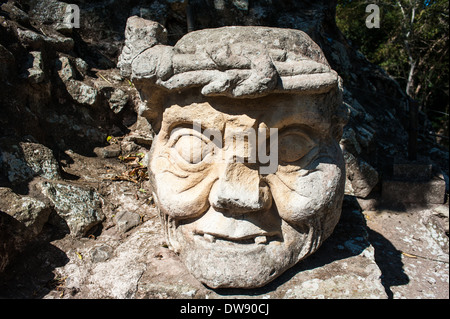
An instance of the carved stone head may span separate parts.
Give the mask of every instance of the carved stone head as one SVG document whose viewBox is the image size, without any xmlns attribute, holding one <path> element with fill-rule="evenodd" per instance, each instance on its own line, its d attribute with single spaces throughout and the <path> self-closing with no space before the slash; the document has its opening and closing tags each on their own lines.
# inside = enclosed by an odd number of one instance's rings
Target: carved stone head
<svg viewBox="0 0 450 319">
<path fill-rule="evenodd" d="M 157 133 L 150 152 L 149 173 L 153 196 L 159 210 L 168 244 L 180 257 L 193 275 L 206 285 L 214 288 L 223 287 L 253 288 L 263 286 L 316 250 L 331 233 L 339 219 L 344 192 L 345 170 L 339 142 L 347 114 L 343 108 L 340 78 L 329 66 L 320 48 L 303 31 L 262 27 L 225 27 L 189 32 L 172 47 L 162 44 L 150 45 L 135 56 L 121 55 L 122 66 L 126 64 L 143 102 L 139 113 L 152 121 Z M 127 47 L 134 47 L 128 40 Z"/>
</svg>

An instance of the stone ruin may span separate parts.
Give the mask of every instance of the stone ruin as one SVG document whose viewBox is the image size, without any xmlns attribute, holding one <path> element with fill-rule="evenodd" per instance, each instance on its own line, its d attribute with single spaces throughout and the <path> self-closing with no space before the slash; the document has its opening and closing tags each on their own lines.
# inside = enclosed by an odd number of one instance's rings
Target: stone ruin
<svg viewBox="0 0 450 319">
<path fill-rule="evenodd" d="M 247 35 L 246 41 L 259 44 L 247 47 L 235 40 L 226 47 L 214 45 L 196 48 L 212 36 L 206 35 L 181 49 L 176 43 L 185 32 L 185 7 L 178 6 L 183 0 L 129 3 L 118 1 L 80 2 L 82 28 L 64 31 L 57 23 L 67 4 L 56 0 L 39 0 L 26 7 L 17 0 L 2 4 L 0 18 L 0 93 L 4 110 L 0 119 L 0 298 L 207 298 L 301 298 L 448 298 L 448 181 L 448 153 L 423 132 L 418 132 L 418 154 L 430 159 L 420 165 L 402 162 L 408 146 L 408 114 L 403 92 L 397 82 L 358 52 L 336 27 L 333 1 L 288 1 L 277 7 L 266 1 L 253 1 L 247 10 L 218 7 L 218 2 L 192 1 L 198 30 L 230 25 L 264 25 L 305 31 L 322 50 L 326 57 L 291 46 L 287 36 L 278 34 L 278 43 L 265 40 L 271 37 Z M 295 96 L 304 103 L 343 87 L 332 68 L 344 79 L 343 104 L 351 113 L 340 140 L 346 175 L 341 216 L 330 237 L 313 253 L 272 280 L 282 268 L 265 268 L 271 282 L 257 289 L 212 289 L 208 286 L 233 286 L 232 279 L 214 282 L 212 272 L 206 286 L 194 277 L 212 270 L 185 266 L 188 241 L 179 239 L 199 225 L 196 221 L 225 221 L 226 230 L 207 224 L 208 231 L 194 233 L 194 239 L 208 247 L 227 247 L 228 264 L 232 263 L 234 243 L 258 248 L 262 253 L 280 238 L 287 222 L 281 218 L 254 219 L 256 212 L 226 215 L 228 211 L 237 212 L 242 204 L 254 203 L 253 209 L 272 202 L 271 209 L 285 210 L 290 202 L 278 200 L 292 193 L 311 197 L 302 188 L 273 194 L 274 189 L 282 190 L 284 185 L 303 186 L 289 181 L 277 188 L 269 184 L 272 166 L 296 169 L 277 160 L 274 141 L 280 138 L 279 154 L 295 160 L 299 149 L 285 146 L 301 139 L 303 147 L 313 156 L 316 140 L 303 122 L 302 131 L 286 136 L 267 120 L 275 104 L 281 112 L 272 121 L 282 119 L 301 107 L 289 100 Z M 176 171 L 183 183 L 172 187 L 180 192 L 198 179 L 203 181 L 183 193 L 203 196 L 205 205 L 214 200 L 217 214 L 181 218 L 173 208 L 161 217 L 171 238 L 166 239 L 155 201 L 171 194 L 171 203 L 189 198 L 164 191 L 165 184 L 147 180 L 148 151 L 153 143 L 161 155 L 169 153 L 175 165 L 199 169 L 193 172 Z M 169 137 L 179 139 L 170 147 L 159 140 L 169 120 L 177 123 Z M 329 107 L 330 114 L 309 112 L 331 119 L 335 111 L 335 140 L 341 134 L 338 120 L 346 117 Z M 117 57 L 121 53 L 126 20 L 134 14 L 159 23 L 132 17 L 126 30 L 127 40 L 119 64 L 123 75 L 118 74 Z M 203 195 L 200 185 L 211 182 L 215 175 L 222 182 Z M 230 135 L 242 152 L 226 153 Z M 154 154 L 152 164 L 164 169 L 165 162 Z M 430 125 L 423 113 L 418 122 L 425 131 Z M 241 172 L 250 187 L 238 189 Z M 273 197 L 259 202 L 259 189 Z M 306 223 L 294 229 L 299 233 L 308 231 Z M 191 144 L 202 148 L 201 153 L 191 153 Z M 317 169 L 302 180 L 324 173 Z M 194 32 L 183 38 L 182 43 L 200 33 Z M 300 43 L 314 43 L 298 35 Z M 132 76 L 137 64 L 143 72 Z M 292 63 L 300 53 L 303 63 Z M 314 109 L 315 104 L 308 102 L 303 107 Z M 155 184 L 155 197 L 151 193 L 151 183 Z M 288 262 L 303 257 L 291 255 Z M 172 232 L 176 226 L 185 233 Z M 218 175 L 228 167 L 230 173 Z M 316 215 L 325 216 L 325 208 Z M 311 191 L 319 191 L 319 183 Z"/>
<path fill-rule="evenodd" d="M 151 147 L 148 166 L 152 194 L 160 213 L 167 242 L 179 255 L 191 273 L 209 287 L 255 288 L 263 286 L 315 251 L 332 232 L 339 219 L 344 195 L 345 167 L 339 143 L 347 117 L 342 98 L 342 83 L 337 73 L 331 69 L 320 48 L 303 31 L 263 27 L 227 27 L 189 32 L 172 47 L 165 44 L 166 30 L 158 23 L 131 16 L 127 22 L 125 46 L 119 59 L 122 74 L 130 76 L 141 96 L 141 115 L 152 121 L 157 134 Z M 271 152 L 274 163 L 268 163 L 260 149 Z M 266 164 L 276 167 L 269 171 Z"/>
</svg>

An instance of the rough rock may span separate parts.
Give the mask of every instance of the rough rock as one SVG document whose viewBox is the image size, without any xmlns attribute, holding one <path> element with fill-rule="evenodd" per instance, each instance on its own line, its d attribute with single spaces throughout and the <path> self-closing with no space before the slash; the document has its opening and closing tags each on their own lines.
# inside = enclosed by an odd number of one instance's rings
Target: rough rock
<svg viewBox="0 0 450 319">
<path fill-rule="evenodd" d="M 98 98 L 98 90 L 94 87 L 88 84 L 78 80 L 77 81 L 75 68 L 72 65 L 72 63 L 69 58 L 65 56 L 60 56 L 55 62 L 56 69 L 58 74 L 60 78 L 63 82 L 65 86 L 67 91 L 70 95 L 74 101 L 84 105 L 89 105 L 91 106 L 95 104 Z"/>
<path fill-rule="evenodd" d="M 32 195 L 21 195 L 6 187 L 0 187 L 0 243 L 0 274 L 9 266 L 13 267 L 14 262 L 22 254 L 42 235 L 45 225 L 52 213 L 53 209 L 49 201 L 38 194 L 37 198 Z"/>
<path fill-rule="evenodd" d="M 449 211 L 447 206 L 443 205 L 437 205 L 429 210 L 424 211 L 422 214 L 422 223 L 427 227 L 430 232 L 431 236 L 442 249 L 444 251 L 449 251 Z"/>
<path fill-rule="evenodd" d="M 350 195 L 358 197 L 363 198 L 367 197 L 371 192 L 378 182 L 378 174 L 376 170 L 369 164 L 363 160 L 357 158 L 350 153 L 344 150 L 344 158 L 346 165 L 346 178 L 345 191 L 346 195 Z"/>
<path fill-rule="evenodd" d="M 11 262 L 18 253 L 24 250 L 28 242 L 28 238 L 25 226 L 5 212 L 0 211 L 0 243 L 1 241 L 0 250 L 0 272 L 3 272 L 7 265 L 11 263 Z"/>
<path fill-rule="evenodd" d="M 111 109 L 114 113 L 118 113 L 121 112 L 128 102 L 129 98 L 128 96 L 123 90 L 119 89 L 114 89 L 114 90 L 108 100 Z"/>
<path fill-rule="evenodd" d="M 94 153 L 103 158 L 111 158 L 118 157 L 121 153 L 121 149 L 119 145 L 117 144 L 112 144 L 105 147 L 97 148 L 94 149 Z"/>
<path fill-rule="evenodd" d="M 62 81 L 65 82 L 72 79 L 75 79 L 76 75 L 75 76 L 75 71 L 70 62 L 69 58 L 65 56 L 61 56 L 55 61 L 56 67 L 57 72 Z"/>
<path fill-rule="evenodd" d="M 90 254 L 93 263 L 101 262 L 105 262 L 106 261 L 112 257 L 114 251 L 112 247 L 106 244 L 102 244 L 94 247 L 91 249 Z"/>
<path fill-rule="evenodd" d="M 28 26 L 30 21 L 28 14 L 16 6 L 15 6 L 14 2 L 10 1 L 8 1 L 8 2 L 1 5 L 1 10 L 8 13 L 11 18 L 12 19 L 17 21 L 23 25 Z"/>
<path fill-rule="evenodd" d="M 0 140 L 0 161 L 1 167 L 10 182 L 16 185 L 30 180 L 35 176 L 39 176 L 47 179 L 56 180 L 60 180 L 59 165 L 50 149 L 41 144 L 29 142 L 17 142 L 17 140 L 5 139 Z"/>
<path fill-rule="evenodd" d="M 43 181 L 40 186 L 44 195 L 48 197 L 53 204 L 58 215 L 66 222 L 72 236 L 78 237 L 85 236 L 89 230 L 104 220 L 104 215 L 102 211 L 102 200 L 100 196 L 93 188 L 89 188 L 66 183 L 60 183 L 47 181 Z"/>
<path fill-rule="evenodd" d="M 16 194 L 9 188 L 0 187 L 0 195 L 2 199 L 0 203 L 0 210 L 8 214 L 26 227 L 27 231 L 29 231 L 32 236 L 38 235 L 47 221 L 52 210 L 50 205 L 36 198 L 28 196 L 23 196 Z"/>
<path fill-rule="evenodd" d="M 45 45 L 47 45 L 58 51 L 63 52 L 68 52 L 74 49 L 74 40 L 56 33 L 49 36 L 40 34 L 30 30 L 24 30 L 18 29 L 18 36 L 22 44 L 32 50 L 39 50 L 43 49 Z"/>
<path fill-rule="evenodd" d="M 18 254 L 22 252 L 33 239 L 41 232 L 44 225 L 47 221 L 52 210 L 50 205 L 38 199 L 28 196 L 23 196 L 15 194 L 10 188 L 0 187 L 0 243 L 0 272 L 2 272 L 5 268 Z"/>
<path fill-rule="evenodd" d="M 447 236 L 443 233 L 437 236 L 439 229 L 423 223 L 427 217 L 429 208 L 413 208 L 406 212 L 401 212 L 383 209 L 363 212 L 368 226 L 371 241 L 376 250 L 375 258 L 383 274 L 381 280 L 389 298 L 400 299 L 413 299 L 420 298 L 433 299 L 448 298 L 449 294 L 448 286 L 449 282 L 449 251 L 438 241 Z M 445 208 L 448 212 L 448 205 L 444 205 Z"/>
<path fill-rule="evenodd" d="M 22 78 L 27 78 L 30 82 L 35 83 L 39 83 L 45 80 L 45 74 L 43 68 L 43 64 L 42 53 L 39 51 L 31 51 L 28 56 L 27 61 L 24 67 L 25 69 L 21 74 Z"/>
<path fill-rule="evenodd" d="M 125 33 L 125 45 L 119 58 L 118 62 L 118 66 L 121 70 L 121 74 L 128 77 L 131 73 L 131 65 L 134 59 L 141 53 L 147 49 L 150 48 L 159 43 L 166 43 L 167 39 L 167 31 L 163 26 L 156 22 L 143 19 L 136 16 L 128 18 Z"/>
<path fill-rule="evenodd" d="M 393 176 L 399 179 L 406 180 L 429 180 L 433 177 L 432 170 L 432 164 L 430 163 L 424 164 L 426 163 L 394 163 L 393 168 Z"/>
<path fill-rule="evenodd" d="M 54 0 L 49 0 L 39 1 L 33 0 L 29 1 L 30 9 L 30 15 L 32 19 L 48 25 L 52 25 L 53 28 L 57 30 L 67 31 L 68 28 L 70 28 L 65 22 L 68 9 L 68 3 L 60 1 Z"/>
<path fill-rule="evenodd" d="M 100 85 L 96 85 L 96 86 L 100 91 L 106 99 L 109 106 L 112 111 L 116 114 L 120 113 L 122 111 L 129 101 L 129 95 L 123 90 L 119 88 L 113 88 L 115 87 L 110 85 L 108 86 Z"/>
<path fill-rule="evenodd" d="M 93 87 L 87 84 L 77 80 L 69 80 L 65 83 L 67 91 L 75 101 L 81 104 L 90 105 L 92 106 L 96 103 L 98 95 L 98 91 Z"/>
<path fill-rule="evenodd" d="M 126 212 L 121 212 L 117 213 L 115 217 L 117 226 L 120 231 L 125 232 L 126 232 L 132 228 L 138 226 L 141 220 L 141 216 L 137 213 L 132 212 L 128 212 L 124 211 Z"/>
</svg>

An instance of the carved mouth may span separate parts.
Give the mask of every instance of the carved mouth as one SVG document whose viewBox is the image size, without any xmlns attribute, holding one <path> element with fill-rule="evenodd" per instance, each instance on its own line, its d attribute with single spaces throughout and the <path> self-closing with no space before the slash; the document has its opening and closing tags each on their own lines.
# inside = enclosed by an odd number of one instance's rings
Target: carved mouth
<svg viewBox="0 0 450 319">
<path fill-rule="evenodd" d="M 218 234 L 205 233 L 201 232 L 195 232 L 194 235 L 201 238 L 206 241 L 210 243 L 214 243 L 217 241 L 223 241 L 230 242 L 238 244 L 251 244 L 264 245 L 268 244 L 273 241 L 278 241 L 278 242 L 282 241 L 281 235 L 277 233 L 272 233 L 258 234 L 237 238 L 233 238 L 226 236 Z"/>
</svg>

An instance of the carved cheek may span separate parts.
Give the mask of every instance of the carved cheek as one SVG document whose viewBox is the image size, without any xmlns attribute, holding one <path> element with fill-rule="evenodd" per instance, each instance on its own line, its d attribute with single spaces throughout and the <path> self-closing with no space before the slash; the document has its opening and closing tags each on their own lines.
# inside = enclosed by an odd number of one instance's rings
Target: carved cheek
<svg viewBox="0 0 450 319">
<path fill-rule="evenodd" d="M 338 193 L 338 190 L 343 180 L 342 170 L 336 164 L 321 163 L 313 170 L 308 171 L 302 170 L 296 172 L 292 172 L 288 174 L 278 173 L 269 177 L 268 178 L 273 198 L 281 218 L 289 222 L 297 223 L 306 221 L 313 216 L 318 214 L 328 207 L 331 207 Z"/>
<path fill-rule="evenodd" d="M 150 167 L 153 178 L 154 188 L 157 203 L 162 213 L 177 219 L 193 218 L 201 215 L 208 209 L 209 205 L 208 197 L 212 186 L 216 178 L 211 173 L 213 167 L 209 167 L 199 172 L 183 172 L 175 168 L 165 156 L 159 156 L 150 160 Z"/>
</svg>

